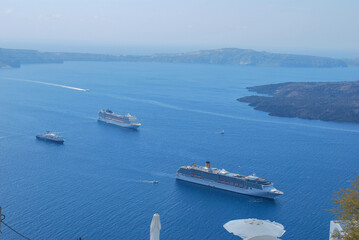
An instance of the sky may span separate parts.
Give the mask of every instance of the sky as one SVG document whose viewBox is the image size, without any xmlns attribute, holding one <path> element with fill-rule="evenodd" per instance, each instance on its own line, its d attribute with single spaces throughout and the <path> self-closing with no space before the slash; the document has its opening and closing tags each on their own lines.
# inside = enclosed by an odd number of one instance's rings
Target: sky
<svg viewBox="0 0 359 240">
<path fill-rule="evenodd" d="M 359 0 L 0 0 L 0 47 L 34 49 L 44 51 L 68 51 L 106 53 L 145 54 L 164 52 L 178 52 L 229 47 L 246 48 L 263 51 L 295 53 L 340 57 L 359 57 Z"/>
</svg>

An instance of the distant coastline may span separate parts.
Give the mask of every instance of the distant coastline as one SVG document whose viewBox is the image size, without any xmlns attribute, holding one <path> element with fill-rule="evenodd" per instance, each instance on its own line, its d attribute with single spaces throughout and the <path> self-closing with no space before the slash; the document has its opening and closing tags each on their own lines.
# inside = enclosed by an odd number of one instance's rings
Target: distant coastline
<svg viewBox="0 0 359 240">
<path fill-rule="evenodd" d="M 298 118 L 316 120 L 343 122 L 359 123 L 359 81 L 353 82 L 302 82 L 292 83 L 292 82 L 249 87 L 248 90 L 263 94 L 266 94 L 270 96 L 248 96 L 237 99 L 238 101 L 248 103 L 257 110 L 267 112 L 273 116 Z"/>
<path fill-rule="evenodd" d="M 262 52 L 247 49 L 227 48 L 212 50 L 204 50 L 192 52 L 173 54 L 134 55 L 97 54 L 81 53 L 51 52 L 42 52 L 33 50 L 13 49 L 8 49 L 0 48 L 0 68 L 17 68 L 24 64 L 58 63 L 62 63 L 66 61 L 116 61 L 139 62 L 155 62 L 178 63 L 220 64 L 254 66 L 298 67 L 315 68 L 331 68 L 340 67 L 359 66 L 359 59 L 337 59 L 326 57 L 311 56 L 307 55 L 285 54 Z"/>
</svg>

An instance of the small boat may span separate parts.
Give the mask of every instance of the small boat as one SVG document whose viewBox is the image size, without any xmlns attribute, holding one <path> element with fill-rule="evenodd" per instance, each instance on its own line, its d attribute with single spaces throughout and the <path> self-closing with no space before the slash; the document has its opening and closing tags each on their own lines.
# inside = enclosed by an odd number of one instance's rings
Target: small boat
<svg viewBox="0 0 359 240">
<path fill-rule="evenodd" d="M 220 134 L 224 134 L 224 130 L 223 129 L 220 133 Z"/>
<path fill-rule="evenodd" d="M 60 136 L 56 135 L 56 134 L 49 131 L 45 131 L 47 132 L 43 134 L 40 134 L 36 135 L 36 138 L 40 140 L 52 142 L 62 144 L 64 143 L 64 138 Z"/>
<path fill-rule="evenodd" d="M 151 182 L 155 184 L 159 183 L 159 181 L 154 180 Z"/>
</svg>

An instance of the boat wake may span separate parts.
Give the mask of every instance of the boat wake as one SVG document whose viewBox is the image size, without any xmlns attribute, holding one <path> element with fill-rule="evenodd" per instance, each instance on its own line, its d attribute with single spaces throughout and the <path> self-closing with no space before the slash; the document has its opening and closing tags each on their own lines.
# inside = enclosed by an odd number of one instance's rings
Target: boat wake
<svg viewBox="0 0 359 240">
<path fill-rule="evenodd" d="M 251 118 L 244 117 L 221 113 L 202 110 L 199 109 L 185 108 L 169 104 L 154 100 L 145 99 L 141 99 L 125 96 L 121 96 L 110 94 L 104 94 L 107 96 L 119 99 L 138 102 L 146 103 L 170 109 L 181 111 L 191 112 L 196 113 L 210 115 L 219 117 L 226 118 L 241 120 L 246 121 L 266 123 L 275 124 L 295 126 L 320 129 L 336 131 L 359 133 L 359 130 L 349 129 L 340 128 L 334 127 L 319 126 L 310 124 L 302 123 L 287 122 L 271 120 L 263 120 Z"/>
<path fill-rule="evenodd" d="M 95 120 L 96 122 L 97 118 L 89 117 L 77 116 L 78 118 L 82 118 L 87 120 L 79 121 L 68 122 L 68 125 L 72 125 L 87 124 L 93 124 Z"/>
<path fill-rule="evenodd" d="M 154 100 L 146 99 L 142 99 L 125 96 L 121 96 L 112 94 L 105 94 L 105 96 L 106 96 L 118 99 L 131 101 L 136 102 L 147 103 L 152 105 L 156 105 L 162 107 L 177 110 L 183 111 L 186 109 L 173 105 L 169 104 Z"/>
<path fill-rule="evenodd" d="M 45 82 L 38 81 L 25 79 L 15 78 L 1 77 L 1 79 L 16 81 L 27 82 L 33 83 L 46 85 L 58 87 L 65 88 L 73 90 L 88 92 L 89 90 L 90 89 L 86 89 L 74 87 L 65 85 L 57 84 L 53 83 Z"/>
<path fill-rule="evenodd" d="M 27 136 L 23 134 L 14 134 L 12 135 L 0 136 L 0 140 L 7 139 L 7 138 L 11 138 L 21 136 Z"/>
<path fill-rule="evenodd" d="M 93 120 L 98 120 L 98 118 L 96 117 L 86 117 L 86 119 Z M 91 120 L 91 122 L 92 122 L 92 121 Z"/>
<path fill-rule="evenodd" d="M 154 180 L 142 180 L 141 182 L 145 183 L 149 183 L 153 184 L 154 183 L 158 183 L 158 181 Z"/>
<path fill-rule="evenodd" d="M 262 199 L 254 199 L 256 200 L 251 200 L 248 202 L 255 203 L 261 203 L 265 201 Z"/>
<path fill-rule="evenodd" d="M 171 178 L 175 178 L 176 177 L 172 174 L 161 172 L 155 172 L 151 171 L 153 172 L 148 172 L 152 175 L 153 175 L 161 177 Z"/>
</svg>

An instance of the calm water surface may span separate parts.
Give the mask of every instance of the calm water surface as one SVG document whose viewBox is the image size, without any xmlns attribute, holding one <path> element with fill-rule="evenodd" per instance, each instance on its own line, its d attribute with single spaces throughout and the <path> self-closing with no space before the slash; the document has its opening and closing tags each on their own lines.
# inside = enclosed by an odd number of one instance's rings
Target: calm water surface
<svg viewBox="0 0 359 240">
<path fill-rule="evenodd" d="M 244 218 L 268 219 L 283 224 L 287 230 L 282 239 L 328 239 L 330 214 L 324 210 L 332 207 L 331 200 L 334 192 L 343 187 L 348 187 L 359 171 L 358 155 L 359 125 L 272 117 L 235 100 L 250 93 L 244 88 L 255 85 L 293 81 L 350 81 L 359 79 L 359 68 L 327 69 L 305 69 L 150 63 L 120 63 L 70 62 L 63 64 L 25 65 L 18 69 L 1 69 L 0 77 L 0 202 L 8 224 L 33 239 L 75 239 L 81 235 L 84 240 L 101 239 L 149 239 L 149 228 L 152 215 L 158 211 L 162 222 L 161 239 L 238 239 L 221 227 L 229 220 Z M 179 166 L 194 163 L 202 164 L 211 160 L 212 166 L 243 174 L 255 173 L 272 181 L 286 194 L 275 201 L 235 194 L 175 180 L 175 173 Z M 138 131 L 129 130 L 100 123 L 96 121 L 98 110 L 108 108 L 119 113 L 136 115 L 142 124 Z M 67 139 L 64 145 L 57 145 L 35 140 L 35 135 L 48 130 L 58 132 Z M 20 239 L 14 233 L 3 227 L 0 239 Z M 52 83 L 92 90 L 87 92 L 57 86 L 41 84 L 29 81 Z M 158 180 L 160 184 L 150 184 L 150 180 Z M 218 134 L 224 128 L 225 135 Z"/>
</svg>

